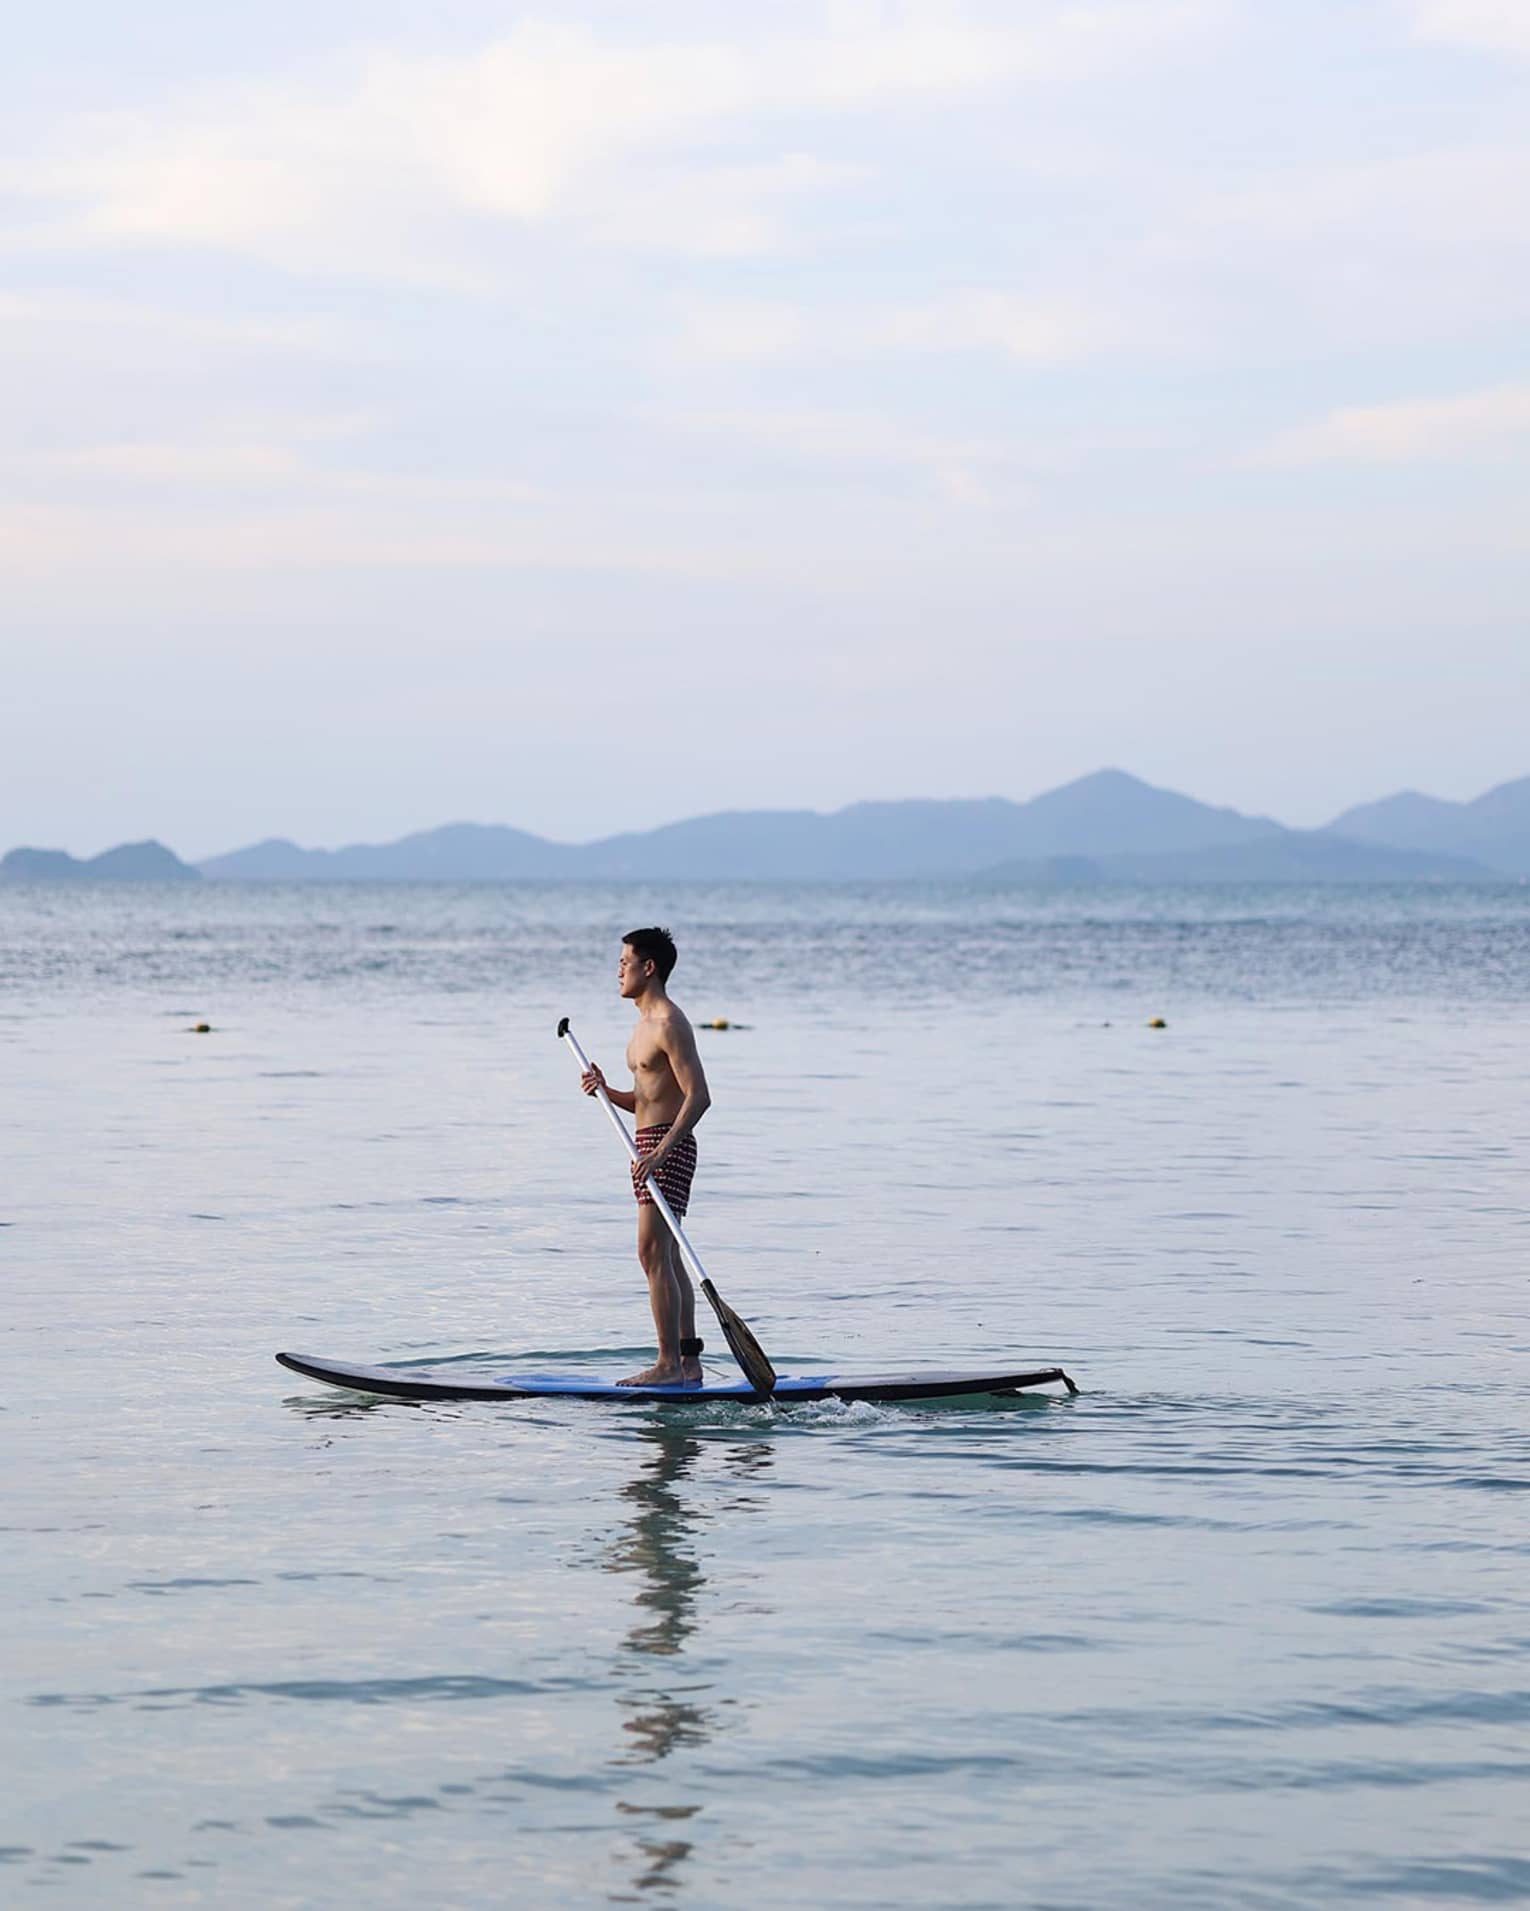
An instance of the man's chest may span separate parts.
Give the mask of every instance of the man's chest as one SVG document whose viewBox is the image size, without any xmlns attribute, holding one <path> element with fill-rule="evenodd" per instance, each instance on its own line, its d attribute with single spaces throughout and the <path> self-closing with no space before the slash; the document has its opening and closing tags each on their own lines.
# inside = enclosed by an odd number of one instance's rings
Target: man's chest
<svg viewBox="0 0 1530 1911">
<path fill-rule="evenodd" d="M 668 1072 L 669 1066 L 667 1057 L 661 1045 L 651 1037 L 634 1036 L 628 1047 L 626 1058 L 628 1068 L 635 1077 L 651 1077 Z"/>
</svg>

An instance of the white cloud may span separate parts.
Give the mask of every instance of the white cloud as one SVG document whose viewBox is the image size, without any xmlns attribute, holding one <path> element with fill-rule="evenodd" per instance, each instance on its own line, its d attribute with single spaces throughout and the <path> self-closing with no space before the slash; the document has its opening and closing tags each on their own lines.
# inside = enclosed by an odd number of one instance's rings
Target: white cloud
<svg viewBox="0 0 1530 1911">
<path fill-rule="evenodd" d="M 828 164 L 804 153 L 754 165 L 714 165 L 702 170 L 676 163 L 649 166 L 634 180 L 611 179 L 604 187 L 599 207 L 587 214 L 587 230 L 594 237 L 612 245 L 719 259 L 744 259 L 784 251 L 791 243 L 793 205 L 805 198 L 850 186 L 866 177 L 866 168 Z"/>
<path fill-rule="evenodd" d="M 1158 305 L 1145 334 L 1155 345 L 1176 337 L 1204 363 L 1254 353 L 1261 364 L 1271 352 L 1294 364 L 1333 350 L 1375 351 L 1420 341 L 1457 340 L 1530 319 L 1530 254 L 1524 246 L 1524 205 L 1530 202 L 1530 141 L 1518 135 L 1457 146 L 1400 148 L 1380 159 L 1357 162 L 1304 154 L 1288 168 L 1262 168 L 1240 182 L 1187 191 L 1185 205 L 1151 232 L 1130 274 Z"/>
<path fill-rule="evenodd" d="M 1510 384 L 1446 399 L 1402 401 L 1337 409 L 1321 421 L 1280 434 L 1249 458 L 1252 463 L 1275 466 L 1293 466 L 1335 462 L 1402 463 L 1458 457 L 1530 432 L 1530 384 Z"/>
<path fill-rule="evenodd" d="M 61 471 L 147 482 L 243 483 L 250 480 L 291 478 L 300 468 L 299 456 L 289 447 L 270 444 L 233 444 L 216 446 L 163 443 L 126 443 L 88 447 L 52 454 L 44 463 Z"/>
<path fill-rule="evenodd" d="M 837 32 L 699 44 L 633 44 L 577 26 L 528 21 L 477 52 L 426 58 L 381 51 L 158 109 L 105 115 L 63 126 L 49 148 L 0 168 L 0 184 L 64 213 L 34 222 L 27 247 L 104 242 L 227 248 L 287 266 L 363 271 L 401 280 L 472 286 L 489 271 L 470 238 L 476 221 L 533 225 L 557 218 L 598 239 L 728 256 L 770 251 L 782 244 L 782 196 L 840 188 L 857 173 L 799 153 L 741 162 L 737 144 L 777 120 L 935 107 L 996 95 L 1024 79 L 1054 81 L 1122 63 L 1215 17 L 1215 0 L 1138 5 L 1033 7 L 1022 25 L 973 25 L 945 7 L 901 6 Z"/>
<path fill-rule="evenodd" d="M 152 335 L 155 339 L 274 349 L 300 354 L 339 350 L 339 337 L 329 324 L 310 318 L 202 314 L 162 304 L 133 301 L 110 295 L 35 288 L 25 292 L 0 292 L 0 325 L 57 329 L 76 328 Z M 346 343 L 347 352 L 354 351 L 354 343 Z"/>
<path fill-rule="evenodd" d="M 686 356 L 721 363 L 747 364 L 787 359 L 798 355 L 810 343 L 809 314 L 798 305 L 760 300 L 712 300 L 683 306 L 676 317 L 679 345 Z"/>
<path fill-rule="evenodd" d="M 873 471 L 883 482 L 914 475 L 952 503 L 971 504 L 988 503 L 996 475 L 1009 459 L 1003 447 L 970 439 L 955 439 L 919 430 L 883 414 L 780 406 L 703 411 L 667 416 L 667 426 L 747 445 L 784 461 Z"/>
<path fill-rule="evenodd" d="M 299 445 L 279 442 L 218 442 L 154 443 L 137 441 L 87 446 L 6 461 L 8 468 L 46 477 L 49 473 L 117 481 L 133 486 L 276 487 L 283 498 L 370 499 L 385 507 L 390 501 L 453 507 L 472 504 L 501 508 L 528 504 L 544 496 L 542 488 L 516 478 L 466 477 L 315 464 Z M 316 426 L 307 435 L 312 441 L 339 434 Z"/>
<path fill-rule="evenodd" d="M 157 513 L 67 505 L 0 508 L 0 573 L 58 579 L 77 597 L 91 581 L 127 573 L 144 576 L 157 588 L 162 579 L 187 571 L 333 571 L 339 569 L 557 569 L 588 574 L 619 573 L 664 577 L 729 575 L 741 568 L 740 553 L 640 536 L 615 513 L 571 507 L 559 515 L 489 512 L 470 522 L 457 510 L 430 515 L 414 507 L 391 516 L 370 506 L 364 510 L 285 504 L 278 509 L 206 520 L 167 518 Z"/>
<path fill-rule="evenodd" d="M 1102 306 L 1092 308 L 1080 299 L 1030 296 L 994 288 L 966 288 L 926 302 L 836 309 L 759 301 L 709 301 L 681 309 L 678 318 L 682 347 L 701 358 L 725 362 L 766 362 L 802 359 L 851 361 L 971 352 L 988 353 L 1029 365 L 1057 364 L 1092 356 L 1119 340 L 1119 321 Z"/>
<path fill-rule="evenodd" d="M 1054 363 L 1087 355 L 1111 333 L 1103 312 L 996 290 L 974 289 L 955 292 L 928 303 L 887 312 L 870 325 L 868 343 L 915 352 L 987 350 L 1028 363 Z"/>
<path fill-rule="evenodd" d="M 1530 184 L 1530 139 L 1417 149 L 1361 164 L 1308 166 L 1293 174 L 1272 173 L 1258 183 L 1206 200 L 1198 216 L 1229 239 L 1252 236 L 1254 243 L 1293 245 L 1307 235 L 1359 243 L 1358 265 L 1410 241 L 1416 258 L 1428 247 L 1464 248 L 1524 235 L 1523 207 Z"/>
<path fill-rule="evenodd" d="M 1530 55 L 1530 9 L 1525 0 L 1419 0 L 1413 11 L 1413 30 L 1416 37 L 1427 42 L 1442 43 L 1483 50 Z"/>
</svg>

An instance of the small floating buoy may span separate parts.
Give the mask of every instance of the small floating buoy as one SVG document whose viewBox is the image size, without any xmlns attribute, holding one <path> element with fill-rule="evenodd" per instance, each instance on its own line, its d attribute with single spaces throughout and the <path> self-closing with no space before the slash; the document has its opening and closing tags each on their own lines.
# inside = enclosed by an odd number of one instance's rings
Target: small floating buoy
<svg viewBox="0 0 1530 1911">
<path fill-rule="evenodd" d="M 206 1022 L 198 1022 L 192 1026 L 191 1032 L 199 1034 L 203 1034 L 211 1032 L 211 1025 Z"/>
<path fill-rule="evenodd" d="M 708 1028 L 719 1031 L 727 1031 L 730 1027 L 729 1019 L 718 1017 L 703 1025 Z"/>
<path fill-rule="evenodd" d="M 1166 1020 L 1160 1017 L 1154 1017 L 1148 1021 L 1147 1026 L 1151 1029 L 1163 1029 L 1167 1028 L 1167 1024 Z"/>
</svg>

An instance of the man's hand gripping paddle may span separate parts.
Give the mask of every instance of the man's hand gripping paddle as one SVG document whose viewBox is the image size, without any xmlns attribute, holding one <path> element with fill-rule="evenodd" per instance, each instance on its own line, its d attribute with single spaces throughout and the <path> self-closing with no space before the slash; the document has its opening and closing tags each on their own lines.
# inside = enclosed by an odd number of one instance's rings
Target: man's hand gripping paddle
<svg viewBox="0 0 1530 1911">
<path fill-rule="evenodd" d="M 719 1322 L 728 1345 L 748 1381 L 761 1396 L 768 1397 L 775 1388 L 777 1373 L 747 1324 L 721 1299 L 658 1184 L 652 1177 L 645 1185 Z M 595 1092 L 633 1163 L 641 1159 L 633 1139 L 602 1086 Z M 566 1017 L 558 1023 L 557 1034 L 571 1050 L 584 1074 L 592 1067 Z"/>
</svg>

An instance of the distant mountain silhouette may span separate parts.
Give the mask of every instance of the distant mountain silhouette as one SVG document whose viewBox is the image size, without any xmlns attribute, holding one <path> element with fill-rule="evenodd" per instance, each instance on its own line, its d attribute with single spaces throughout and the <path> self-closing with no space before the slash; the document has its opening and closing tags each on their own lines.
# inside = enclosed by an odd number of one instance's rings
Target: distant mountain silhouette
<svg viewBox="0 0 1530 1911">
<path fill-rule="evenodd" d="M 333 851 L 303 849 L 286 839 L 269 839 L 244 849 L 204 860 L 198 867 L 209 878 L 266 881 L 404 880 L 497 881 L 566 876 L 565 859 L 577 852 L 522 831 L 505 827 L 458 823 L 411 835 L 387 845 L 357 845 Z"/>
<path fill-rule="evenodd" d="M 1163 852 L 1251 842 L 1286 833 L 1283 826 L 1270 818 L 1246 816 L 1230 808 L 1218 808 L 1148 783 L 1119 770 L 1102 770 L 1046 793 L 1021 806 L 1026 816 L 1022 854 L 1049 856 Z"/>
<path fill-rule="evenodd" d="M 1354 839 L 1398 848 L 1422 850 L 1472 858 L 1494 870 L 1513 875 L 1530 875 L 1530 776 L 1496 786 L 1471 802 L 1457 803 L 1409 791 L 1344 812 L 1328 826 L 1330 831 Z"/>
<path fill-rule="evenodd" d="M 1348 830 L 1294 831 L 1276 821 L 1206 804 L 1107 768 L 1020 804 L 1002 798 L 861 802 L 828 814 L 806 810 L 721 812 L 579 845 L 561 845 L 509 827 L 455 824 L 386 844 L 311 851 L 277 839 L 201 863 L 208 877 L 254 880 L 458 880 L 857 881 L 976 877 L 1000 882 L 1163 881 L 1320 881 L 1482 880 L 1494 873 L 1481 857 L 1447 842 L 1392 842 Z"/>
<path fill-rule="evenodd" d="M 975 874 L 1001 860 L 1076 856 L 1146 848 L 1167 850 L 1258 839 L 1282 831 L 1276 822 L 1202 804 L 1115 770 L 1104 770 L 1022 804 L 1000 799 L 858 803 L 828 815 L 808 811 L 723 813 L 589 844 L 580 854 L 587 860 L 579 873 L 595 878 L 648 875 L 659 879 L 856 880 L 934 878 Z"/>
<path fill-rule="evenodd" d="M 419 879 L 891 880 L 973 875 L 1003 861 L 1178 850 L 1256 842 L 1285 834 L 1281 825 L 1156 788 L 1123 772 L 1106 769 L 1022 804 L 1000 799 L 863 802 L 829 814 L 810 811 L 742 811 L 718 813 L 580 845 L 561 845 L 509 828 L 456 824 L 389 843 L 316 852 L 276 839 L 205 861 L 199 867 L 208 877 L 252 880 Z"/>
<path fill-rule="evenodd" d="M 200 881 L 200 871 L 184 862 L 163 845 L 153 840 L 118 846 L 90 859 L 78 859 L 62 851 L 17 847 L 0 859 L 0 881 L 69 881 L 88 880 L 137 881 Z"/>
<path fill-rule="evenodd" d="M 1348 811 L 1322 831 L 1294 831 L 1271 819 L 1213 806 L 1108 768 L 1019 804 L 1002 798 L 860 802 L 828 814 L 807 810 L 721 812 L 581 844 L 562 844 L 506 826 L 455 823 L 386 843 L 308 850 L 286 839 L 269 839 L 189 867 L 158 843 L 130 844 L 84 862 L 58 851 L 15 849 L 0 864 L 0 879 L 212 879 L 275 882 L 340 881 L 856 881 L 970 878 L 1009 883 L 1495 880 L 1530 874 L 1530 778 L 1504 784 L 1467 805 L 1409 792 Z"/>
</svg>

